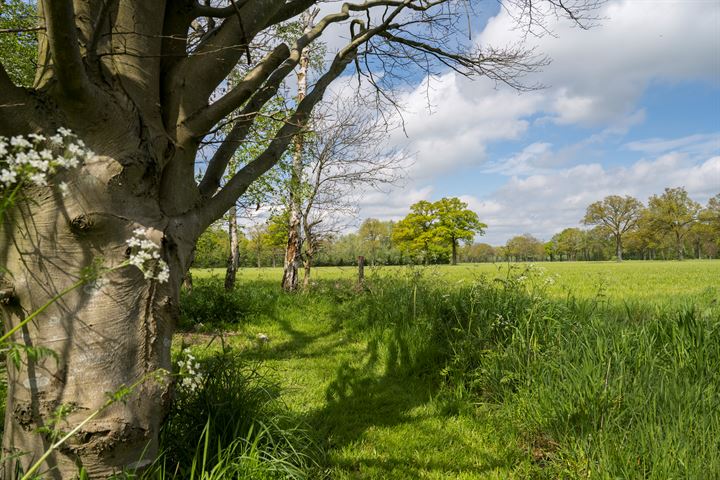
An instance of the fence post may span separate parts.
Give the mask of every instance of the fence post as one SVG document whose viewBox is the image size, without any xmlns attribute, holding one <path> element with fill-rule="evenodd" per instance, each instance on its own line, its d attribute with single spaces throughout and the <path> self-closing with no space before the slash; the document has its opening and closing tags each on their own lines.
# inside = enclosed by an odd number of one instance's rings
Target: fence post
<svg viewBox="0 0 720 480">
<path fill-rule="evenodd" d="M 361 285 L 364 281 L 364 275 L 365 257 L 363 256 L 358 256 L 358 281 Z"/>
</svg>

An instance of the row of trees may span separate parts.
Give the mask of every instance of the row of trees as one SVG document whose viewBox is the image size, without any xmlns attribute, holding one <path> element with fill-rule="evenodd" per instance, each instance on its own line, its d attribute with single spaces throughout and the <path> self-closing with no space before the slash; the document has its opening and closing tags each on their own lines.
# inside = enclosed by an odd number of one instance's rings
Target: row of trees
<svg viewBox="0 0 720 480">
<path fill-rule="evenodd" d="M 704 208 L 689 197 L 683 188 L 667 188 L 663 194 L 650 196 L 647 208 L 634 197 L 609 196 L 588 206 L 583 222 L 593 228 L 584 229 L 573 227 L 564 229 L 545 242 L 529 234 L 515 236 L 502 246 L 495 246 L 485 243 L 472 243 L 475 236 L 483 233 L 486 226 L 458 198 L 444 198 L 436 202 L 421 201 L 413 205 L 409 214 L 398 222 L 366 219 L 356 232 L 316 237 L 315 265 L 353 265 L 359 256 L 365 256 L 370 264 L 438 263 L 514 261 L 619 260 L 623 258 L 648 259 L 717 258 L 720 253 L 720 194 L 710 198 Z M 286 235 L 286 216 L 276 215 L 263 225 L 254 225 L 240 235 L 241 264 L 245 266 L 282 266 Z M 224 265 L 224 254 L 228 249 L 227 235 L 217 229 L 211 229 L 199 240 L 196 266 L 219 267 Z"/>
<path fill-rule="evenodd" d="M 443 198 L 435 202 L 421 201 L 411 206 L 411 212 L 403 219 L 397 223 L 390 221 L 385 222 L 372 218 L 364 221 L 356 233 L 335 236 L 309 237 L 317 250 L 317 265 L 347 265 L 355 263 L 358 256 L 365 256 L 370 264 L 435 263 L 457 263 L 461 249 L 461 242 L 471 243 L 476 234 L 482 234 L 486 225 L 480 222 L 476 213 L 468 209 L 465 203 L 456 198 Z M 240 260 L 246 266 L 278 266 L 281 262 L 288 230 L 287 213 L 273 216 L 264 224 L 251 226 L 245 235 L 238 235 L 242 253 Z M 203 235 L 198 243 L 195 265 L 201 267 L 221 266 L 224 261 L 224 254 L 229 248 L 230 237 L 221 229 L 212 227 Z"/>
<path fill-rule="evenodd" d="M 501 259 L 520 260 L 607 260 L 613 258 L 620 262 L 625 257 L 640 259 L 683 259 L 689 255 L 695 258 L 717 258 L 720 251 L 720 194 L 710 198 L 705 207 L 691 199 L 683 187 L 665 189 L 663 194 L 650 196 L 646 206 L 636 198 L 629 196 L 609 196 L 588 206 L 582 223 L 594 227 L 585 231 L 579 228 L 567 228 L 553 236 L 549 241 L 543 242 L 528 234 L 512 237 L 504 247 L 474 246 L 468 250 L 464 260 L 477 261 L 492 261 Z"/>
</svg>

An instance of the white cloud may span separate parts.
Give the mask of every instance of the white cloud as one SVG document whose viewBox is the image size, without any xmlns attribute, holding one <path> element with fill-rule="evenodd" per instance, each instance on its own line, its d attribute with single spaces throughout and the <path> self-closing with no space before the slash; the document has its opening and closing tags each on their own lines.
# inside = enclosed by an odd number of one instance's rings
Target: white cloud
<svg viewBox="0 0 720 480">
<path fill-rule="evenodd" d="M 578 226 L 587 206 L 591 203 L 611 194 L 632 195 L 644 202 L 653 194 L 661 194 L 666 187 L 685 187 L 694 200 L 704 203 L 710 196 L 720 193 L 720 156 L 714 156 L 700 163 L 691 162 L 685 154 L 672 152 L 650 160 L 639 160 L 628 166 L 608 168 L 596 163 L 579 165 L 547 174 L 532 175 L 524 178 L 514 176 L 485 201 L 472 196 L 463 196 L 465 201 L 480 214 L 482 220 L 489 225 L 486 237 L 479 240 L 501 245 L 512 236 L 528 232 L 542 239 L 548 239 L 563 228 Z"/>
<path fill-rule="evenodd" d="M 552 58 L 552 63 L 536 78 L 552 88 L 544 91 L 548 98 L 548 109 L 558 124 L 581 124 L 590 125 L 607 124 L 632 112 L 639 97 L 651 81 L 678 81 L 690 79 L 706 80 L 717 84 L 720 77 L 720 63 L 718 26 L 720 22 L 720 3 L 714 1 L 702 2 L 643 2 L 635 0 L 609 1 L 599 14 L 603 19 L 600 24 L 586 32 L 561 19 L 551 19 L 547 27 L 555 34 L 537 38 L 530 36 L 531 46 Z M 512 45 L 520 41 L 524 32 L 514 29 L 515 21 L 507 10 L 501 9 L 500 13 L 490 21 L 479 38 L 480 45 Z"/>
</svg>

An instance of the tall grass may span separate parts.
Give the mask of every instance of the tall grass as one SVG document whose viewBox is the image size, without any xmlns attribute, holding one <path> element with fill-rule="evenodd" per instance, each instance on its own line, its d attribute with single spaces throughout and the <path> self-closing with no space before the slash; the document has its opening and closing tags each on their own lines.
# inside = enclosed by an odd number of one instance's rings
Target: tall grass
<svg viewBox="0 0 720 480">
<path fill-rule="evenodd" d="M 525 433 L 527 447 L 549 478 L 720 478 L 720 309 L 712 302 L 675 304 L 615 303 L 602 296 L 580 300 L 570 295 L 561 301 L 546 296 L 547 277 L 533 268 L 508 272 L 506 278 L 451 285 L 419 274 L 391 276 L 368 283 L 368 293 L 360 298 L 362 317 L 356 317 L 356 327 L 373 331 L 383 350 L 388 366 L 408 374 L 437 375 L 444 395 L 455 403 L 493 402 Z"/>
<path fill-rule="evenodd" d="M 306 428 L 286 416 L 284 405 L 277 400 L 280 392 L 278 384 L 259 370 L 258 365 L 250 364 L 236 351 L 225 349 L 207 354 L 200 359 L 203 376 L 199 385 L 189 388 L 178 385 L 170 413 L 162 428 L 160 441 L 162 453 L 149 468 L 140 474 L 126 474 L 125 478 L 137 478 L 147 480 L 173 479 L 192 480 L 250 479 L 254 480 L 297 479 L 322 478 L 319 462 L 323 454 L 314 443 Z"/>
</svg>

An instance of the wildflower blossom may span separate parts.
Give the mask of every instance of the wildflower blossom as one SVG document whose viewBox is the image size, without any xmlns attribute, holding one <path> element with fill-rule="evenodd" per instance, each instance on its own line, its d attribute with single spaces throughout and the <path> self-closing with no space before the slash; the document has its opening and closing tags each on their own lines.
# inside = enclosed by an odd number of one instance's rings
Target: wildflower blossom
<svg viewBox="0 0 720 480">
<path fill-rule="evenodd" d="M 178 370 L 178 375 L 183 379 L 179 382 L 182 387 L 193 391 L 200 387 L 205 377 L 201 370 L 200 365 L 192 354 L 189 348 L 185 348 L 181 354 L 181 359 L 177 362 Z"/>
<path fill-rule="evenodd" d="M 25 137 L 17 136 L 7 139 L 0 136 L 0 189 L 8 189 L 20 183 L 26 182 L 38 186 L 45 186 L 49 184 L 50 177 L 61 169 L 70 169 L 75 168 L 85 161 L 93 157 L 94 153 L 87 148 L 83 142 L 75 137 L 70 130 L 61 127 L 56 134 L 49 137 L 39 134 L 30 134 Z"/>
<path fill-rule="evenodd" d="M 125 241 L 131 249 L 129 264 L 135 266 L 142 271 L 146 279 L 154 279 L 161 283 L 167 282 L 169 278 L 169 268 L 167 264 L 160 256 L 160 246 L 150 239 L 148 230 L 143 228 L 136 228 L 133 233 L 133 237 Z"/>
</svg>

